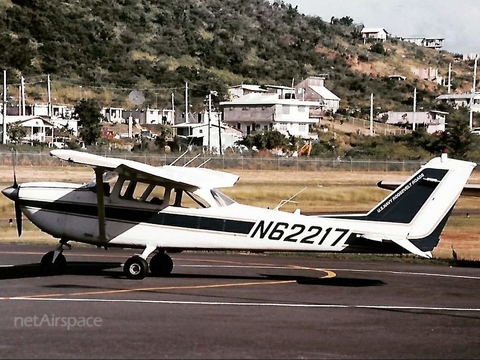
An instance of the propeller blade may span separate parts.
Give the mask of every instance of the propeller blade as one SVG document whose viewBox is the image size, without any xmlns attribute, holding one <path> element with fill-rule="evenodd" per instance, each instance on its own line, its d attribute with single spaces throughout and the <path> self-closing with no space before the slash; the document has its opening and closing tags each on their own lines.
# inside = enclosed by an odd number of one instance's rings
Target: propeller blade
<svg viewBox="0 0 480 360">
<path fill-rule="evenodd" d="M 12 156 L 13 174 L 13 186 L 14 188 L 18 188 L 18 185 L 16 177 L 16 150 L 14 151 L 12 151 Z"/>
<path fill-rule="evenodd" d="M 22 232 L 22 214 L 18 200 L 16 201 L 15 202 L 15 212 L 17 229 L 17 233 L 19 237 L 21 236 Z"/>
</svg>

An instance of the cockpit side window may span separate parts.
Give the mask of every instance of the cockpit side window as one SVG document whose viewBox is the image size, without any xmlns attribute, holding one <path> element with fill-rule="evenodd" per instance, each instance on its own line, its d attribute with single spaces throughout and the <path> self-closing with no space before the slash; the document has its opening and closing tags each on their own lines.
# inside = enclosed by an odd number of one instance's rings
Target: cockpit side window
<svg viewBox="0 0 480 360">
<path fill-rule="evenodd" d="M 174 201 L 172 205 L 177 207 L 192 208 L 206 208 L 211 206 L 206 201 L 196 194 L 190 191 L 184 189 L 178 188 L 174 188 L 175 196 Z"/>
</svg>

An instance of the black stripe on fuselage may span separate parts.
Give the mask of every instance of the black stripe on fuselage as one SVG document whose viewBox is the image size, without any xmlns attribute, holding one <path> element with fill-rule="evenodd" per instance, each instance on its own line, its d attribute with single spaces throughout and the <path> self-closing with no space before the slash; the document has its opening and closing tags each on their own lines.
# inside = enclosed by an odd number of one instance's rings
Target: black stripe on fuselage
<svg viewBox="0 0 480 360">
<path fill-rule="evenodd" d="M 256 222 L 214 218 L 200 216 L 176 214 L 161 212 L 155 210 L 129 209 L 105 206 L 105 215 L 107 220 L 124 222 L 137 223 L 141 222 L 151 224 L 194 229 L 218 231 L 230 233 L 248 234 Z M 84 204 L 61 202 L 46 202 L 30 200 L 21 200 L 19 205 L 28 207 L 39 208 L 46 211 L 54 211 L 60 213 L 66 213 L 70 215 L 78 215 L 92 217 L 98 217 L 97 206 L 93 204 Z"/>
</svg>

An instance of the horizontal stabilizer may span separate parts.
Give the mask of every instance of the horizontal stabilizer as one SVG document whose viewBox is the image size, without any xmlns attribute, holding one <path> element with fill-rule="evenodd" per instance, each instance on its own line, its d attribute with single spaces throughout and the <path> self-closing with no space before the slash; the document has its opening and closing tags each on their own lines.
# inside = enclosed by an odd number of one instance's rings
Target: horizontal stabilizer
<svg viewBox="0 0 480 360">
<path fill-rule="evenodd" d="M 432 255 L 430 251 L 425 252 L 421 250 L 412 243 L 407 239 L 406 238 L 398 239 L 391 238 L 390 240 L 391 240 L 401 247 L 412 253 L 421 257 L 422 257 L 430 259 L 432 258 Z"/>
</svg>

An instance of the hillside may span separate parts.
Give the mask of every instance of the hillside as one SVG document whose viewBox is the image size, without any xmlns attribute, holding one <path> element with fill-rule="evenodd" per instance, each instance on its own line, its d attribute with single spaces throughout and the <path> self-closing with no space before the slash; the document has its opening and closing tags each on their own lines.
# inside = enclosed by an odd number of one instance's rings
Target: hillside
<svg viewBox="0 0 480 360">
<path fill-rule="evenodd" d="M 377 106 L 385 110 L 403 110 L 411 108 L 414 87 L 418 88 L 417 103 L 419 107 L 434 107 L 433 97 L 446 89 L 412 75 L 411 68 L 437 67 L 441 75 L 446 76 L 449 64 L 454 62 L 453 54 L 421 48 L 415 45 L 394 40 L 388 41 L 379 48 L 370 43 L 364 44 L 360 34 L 361 26 L 348 16 L 331 23 L 324 22 L 320 17 L 306 16 L 284 1 L 246 0 L 240 2 L 232 0 L 180 0 L 173 2 L 162 0 L 129 0 L 115 1 L 93 0 L 0 0 L 0 65 L 6 72 L 12 102 L 16 101 L 20 76 L 25 76 L 28 102 L 46 102 L 46 75 L 51 75 L 53 96 L 55 102 L 71 104 L 82 98 L 95 98 L 104 106 L 134 107 L 128 100 L 129 91 L 140 89 L 145 93 L 147 106 L 169 106 L 172 92 L 177 103 L 184 104 L 184 85 L 188 82 L 194 109 L 201 108 L 206 94 L 211 90 L 219 91 L 218 103 L 225 95 L 227 86 L 246 83 L 289 85 L 311 75 L 326 74 L 328 87 L 342 98 L 342 109 L 359 109 L 360 113 L 368 113 L 370 93 L 376 93 Z M 472 63 L 455 63 L 452 90 L 470 89 Z M 407 81 L 397 82 L 387 77 L 393 74 L 407 76 Z"/>
</svg>

